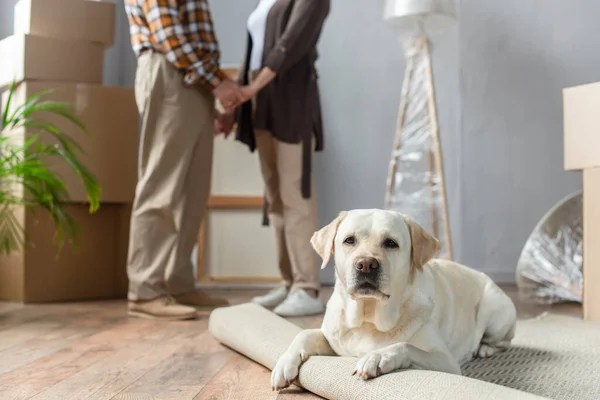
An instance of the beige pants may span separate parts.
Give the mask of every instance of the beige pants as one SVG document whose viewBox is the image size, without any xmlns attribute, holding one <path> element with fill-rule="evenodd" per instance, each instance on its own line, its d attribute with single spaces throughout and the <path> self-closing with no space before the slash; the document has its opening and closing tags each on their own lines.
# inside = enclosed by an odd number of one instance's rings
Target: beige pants
<svg viewBox="0 0 600 400">
<path fill-rule="evenodd" d="M 128 257 L 129 299 L 133 301 L 151 299 L 167 294 L 178 294 L 193 290 L 195 285 L 191 255 L 207 203 L 210 185 L 214 134 L 213 117 L 214 97 L 208 90 L 198 87 L 183 87 L 181 73 L 174 69 L 161 54 L 146 52 L 139 57 L 135 85 L 135 96 L 142 120 L 138 167 L 138 181 L 132 214 Z"/>
<path fill-rule="evenodd" d="M 312 198 L 304 199 L 301 192 L 302 162 L 302 144 L 288 144 L 277 140 L 267 131 L 256 130 L 256 144 L 259 155 L 261 171 L 264 179 L 269 210 L 270 221 L 275 229 L 279 268 L 286 286 L 293 287 L 319 290 L 319 265 L 318 257 L 310 243 L 311 236 L 318 229 L 317 208 L 314 185 L 311 189 Z"/>
</svg>

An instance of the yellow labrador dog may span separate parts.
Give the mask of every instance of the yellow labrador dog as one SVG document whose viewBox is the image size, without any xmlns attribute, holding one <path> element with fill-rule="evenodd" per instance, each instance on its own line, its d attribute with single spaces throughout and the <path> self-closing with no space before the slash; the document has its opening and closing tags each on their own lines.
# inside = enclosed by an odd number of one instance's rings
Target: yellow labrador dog
<svg viewBox="0 0 600 400">
<path fill-rule="evenodd" d="M 311 243 L 323 260 L 322 269 L 328 264 L 331 254 L 335 261 L 336 282 L 333 294 L 328 303 L 321 329 L 309 329 L 299 333 L 273 369 L 271 378 L 273 388 L 279 390 L 287 387 L 297 379 L 300 365 L 312 355 L 336 355 L 360 358 L 354 372 L 359 378 L 368 379 L 400 369 L 414 368 L 461 374 L 461 364 L 475 357 L 489 357 L 497 352 L 508 348 L 515 332 L 516 312 L 513 302 L 488 276 L 454 262 L 433 258 L 440 248 L 439 242 L 409 217 L 398 212 L 373 209 L 343 212 L 331 223 L 313 235 Z"/>
</svg>

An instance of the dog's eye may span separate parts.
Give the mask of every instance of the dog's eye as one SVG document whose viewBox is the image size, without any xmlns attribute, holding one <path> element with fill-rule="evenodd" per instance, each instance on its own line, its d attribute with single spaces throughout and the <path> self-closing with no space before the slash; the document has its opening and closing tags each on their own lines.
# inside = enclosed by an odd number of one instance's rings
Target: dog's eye
<svg viewBox="0 0 600 400">
<path fill-rule="evenodd" d="M 391 249 L 398 248 L 399 246 L 397 242 L 391 239 L 386 239 L 383 243 L 383 247 Z"/>
<path fill-rule="evenodd" d="M 356 240 L 354 236 L 350 236 L 346 238 L 343 243 L 347 245 L 354 245 L 356 242 Z"/>
</svg>

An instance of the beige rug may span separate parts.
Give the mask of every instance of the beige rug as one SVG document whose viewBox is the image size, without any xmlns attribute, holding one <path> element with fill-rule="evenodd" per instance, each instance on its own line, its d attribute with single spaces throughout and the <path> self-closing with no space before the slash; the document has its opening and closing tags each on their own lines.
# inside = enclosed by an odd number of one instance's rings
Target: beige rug
<svg viewBox="0 0 600 400">
<path fill-rule="evenodd" d="M 519 321 L 513 348 L 504 353 L 498 354 L 488 359 L 473 361 L 463 367 L 463 374 L 469 377 L 486 381 L 553 399 L 600 400 L 600 324 L 587 322 L 577 318 L 555 315 L 545 315 L 537 319 Z"/>
<path fill-rule="evenodd" d="M 519 322 L 513 349 L 486 360 L 474 361 L 463 366 L 464 377 L 428 371 L 406 370 L 387 375 L 365 382 L 350 375 L 357 361 L 351 358 L 333 357 L 311 357 L 300 369 L 299 384 L 306 389 L 327 399 L 346 400 L 372 399 L 443 400 L 501 400 L 557 399 L 600 400 L 600 324 L 585 323 L 575 318 L 550 315 L 538 319 Z M 222 343 L 270 369 L 286 348 L 300 328 L 268 311 L 256 305 L 245 304 L 216 310 L 210 316 L 209 331 Z"/>
</svg>

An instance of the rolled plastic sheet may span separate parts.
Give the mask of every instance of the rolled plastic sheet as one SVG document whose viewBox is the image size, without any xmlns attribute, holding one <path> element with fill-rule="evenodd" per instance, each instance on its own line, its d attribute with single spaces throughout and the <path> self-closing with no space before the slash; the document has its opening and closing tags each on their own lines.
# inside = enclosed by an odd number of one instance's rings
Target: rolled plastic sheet
<svg viewBox="0 0 600 400">
<path fill-rule="evenodd" d="M 389 168 L 386 191 L 385 208 L 398 211 L 409 215 L 440 241 L 441 248 L 437 258 L 451 258 L 451 244 L 447 213 L 441 150 L 438 134 L 430 59 L 426 39 L 415 37 L 405 42 L 405 53 L 407 64 L 403 85 L 395 137 Z"/>
<path fill-rule="evenodd" d="M 526 242 L 519 259 L 516 271 L 516 277 L 520 298 L 534 303 L 547 304 L 562 302 L 582 302 L 583 279 L 582 268 L 583 220 L 582 215 L 583 206 L 581 190 L 564 198 L 548 211 L 538 223 Z"/>
</svg>

